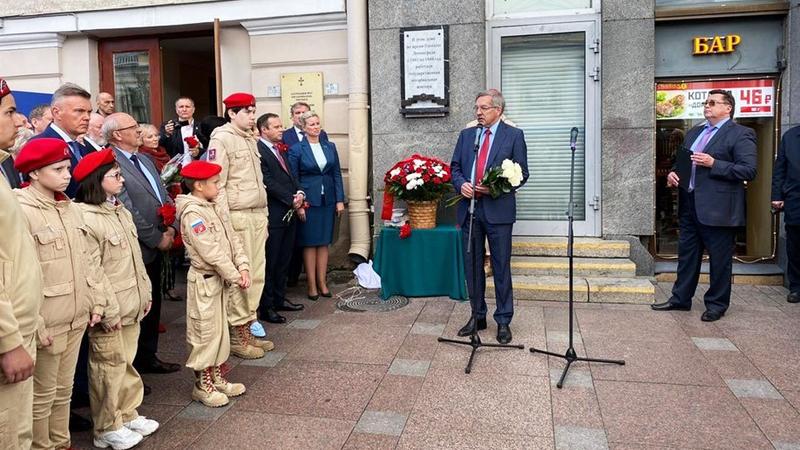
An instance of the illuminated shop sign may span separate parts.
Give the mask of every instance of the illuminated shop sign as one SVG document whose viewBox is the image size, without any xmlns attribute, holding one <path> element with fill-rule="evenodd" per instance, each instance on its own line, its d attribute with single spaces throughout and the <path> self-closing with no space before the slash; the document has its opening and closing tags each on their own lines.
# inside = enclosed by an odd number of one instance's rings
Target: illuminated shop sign
<svg viewBox="0 0 800 450">
<path fill-rule="evenodd" d="M 733 35 L 706 37 L 697 37 L 693 38 L 693 55 L 725 54 L 734 52 L 737 45 L 741 43 L 742 39 L 740 35 L 732 34 Z"/>
<path fill-rule="evenodd" d="M 734 117 L 774 117 L 774 79 L 758 79 L 756 80 L 738 80 L 668 83 L 657 83 L 656 90 L 656 116 L 658 120 L 675 119 L 704 119 L 703 112 L 703 105 L 710 90 L 715 89 L 721 89 L 729 91 L 736 101 Z"/>
</svg>

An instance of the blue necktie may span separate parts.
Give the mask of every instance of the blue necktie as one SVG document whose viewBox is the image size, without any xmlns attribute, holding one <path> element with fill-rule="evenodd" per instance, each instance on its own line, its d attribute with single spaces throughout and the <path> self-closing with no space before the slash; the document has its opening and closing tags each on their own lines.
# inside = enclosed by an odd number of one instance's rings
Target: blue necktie
<svg viewBox="0 0 800 450">
<path fill-rule="evenodd" d="M 137 156 L 135 155 L 131 155 L 130 158 L 131 161 L 136 168 L 147 181 L 147 178 L 141 166 Z"/>
<path fill-rule="evenodd" d="M 72 153 L 76 159 L 76 161 L 80 161 L 82 158 L 82 154 L 81 154 L 79 145 L 77 141 L 72 141 L 68 143 L 68 145 L 72 152 Z"/>
</svg>

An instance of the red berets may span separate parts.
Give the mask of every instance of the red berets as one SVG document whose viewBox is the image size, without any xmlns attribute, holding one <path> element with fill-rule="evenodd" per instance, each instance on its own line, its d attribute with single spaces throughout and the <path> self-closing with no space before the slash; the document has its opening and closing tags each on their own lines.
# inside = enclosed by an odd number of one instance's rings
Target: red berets
<svg viewBox="0 0 800 450">
<path fill-rule="evenodd" d="M 239 92 L 230 95 L 223 100 L 225 107 L 229 109 L 239 107 L 246 107 L 255 106 L 255 97 L 249 93 L 245 93 Z"/>
<path fill-rule="evenodd" d="M 67 143 L 64 140 L 55 138 L 41 138 L 28 141 L 23 147 L 14 162 L 15 168 L 21 173 L 26 174 L 51 164 L 70 159 Z"/>
<path fill-rule="evenodd" d="M 8 86 L 8 85 L 4 79 L 0 78 L 0 99 L 1 99 L 12 92 Z"/>
<path fill-rule="evenodd" d="M 219 165 L 200 160 L 192 162 L 181 169 L 180 174 L 182 177 L 196 180 L 206 180 L 220 173 L 222 168 Z"/>
<path fill-rule="evenodd" d="M 115 155 L 112 149 L 108 148 L 103 150 L 93 152 L 82 158 L 73 170 L 73 177 L 76 182 L 81 182 L 99 167 L 105 165 L 110 164 L 115 161 Z"/>
</svg>

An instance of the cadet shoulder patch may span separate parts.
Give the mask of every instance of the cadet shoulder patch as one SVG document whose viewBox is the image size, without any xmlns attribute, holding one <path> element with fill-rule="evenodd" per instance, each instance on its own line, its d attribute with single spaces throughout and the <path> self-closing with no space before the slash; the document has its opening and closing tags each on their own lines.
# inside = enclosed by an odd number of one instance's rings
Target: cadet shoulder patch
<svg viewBox="0 0 800 450">
<path fill-rule="evenodd" d="M 204 233 L 207 229 L 203 220 L 199 218 L 197 220 L 193 221 L 190 225 L 192 230 L 194 234 L 198 235 Z"/>
<path fill-rule="evenodd" d="M 209 148 L 207 152 L 208 157 L 208 161 L 214 161 L 216 160 L 217 152 L 216 148 Z"/>
</svg>

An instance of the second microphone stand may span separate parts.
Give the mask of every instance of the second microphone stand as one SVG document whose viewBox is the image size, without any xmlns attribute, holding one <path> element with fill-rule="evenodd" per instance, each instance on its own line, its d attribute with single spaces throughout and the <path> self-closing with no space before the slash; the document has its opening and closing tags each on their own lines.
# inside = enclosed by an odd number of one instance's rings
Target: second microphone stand
<svg viewBox="0 0 800 450">
<path fill-rule="evenodd" d="M 574 292 L 573 279 L 574 236 L 573 229 L 574 214 L 573 195 L 574 173 L 577 132 L 577 128 L 572 128 L 571 151 L 570 190 L 569 196 L 568 217 L 568 236 L 567 249 L 568 261 L 569 295 L 568 299 L 569 307 L 569 343 L 565 354 L 559 354 L 535 348 L 530 348 L 530 353 L 541 353 L 547 355 L 565 359 L 566 365 L 560 378 L 557 384 L 558 389 L 562 388 L 568 371 L 572 363 L 579 361 L 615 364 L 620 365 L 625 365 L 625 360 L 616 360 L 582 357 L 578 357 L 574 348 L 573 336 L 574 332 L 573 326 L 574 316 L 573 296 Z"/>
</svg>

